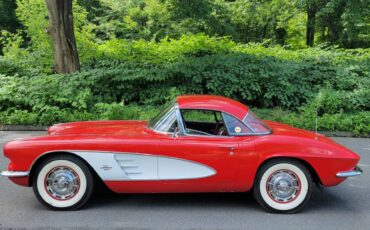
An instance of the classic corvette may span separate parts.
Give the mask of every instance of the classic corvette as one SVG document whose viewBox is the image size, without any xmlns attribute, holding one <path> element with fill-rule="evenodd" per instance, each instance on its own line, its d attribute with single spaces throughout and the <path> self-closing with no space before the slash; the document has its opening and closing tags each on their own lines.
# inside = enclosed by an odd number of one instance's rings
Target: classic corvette
<svg viewBox="0 0 370 230">
<path fill-rule="evenodd" d="M 47 136 L 33 137 L 11 141 L 5 145 L 3 153 L 10 160 L 8 170 L 1 173 L 17 184 L 24 186 L 32 186 L 37 199 L 47 207 L 60 210 L 74 210 L 84 206 L 97 188 L 97 184 L 100 180 L 111 190 L 118 193 L 188 193 L 211 192 L 241 192 L 252 191 L 258 203 L 269 212 L 292 213 L 301 210 L 310 198 L 313 185 L 334 186 L 344 181 L 347 177 L 359 175 L 363 172 L 356 166 L 360 159 L 358 155 L 328 138 L 322 135 L 274 122 L 261 120 L 251 112 L 246 105 L 225 97 L 204 95 L 188 95 L 179 97 L 158 115 L 149 121 L 95 121 L 58 124 L 50 127 Z"/>
</svg>

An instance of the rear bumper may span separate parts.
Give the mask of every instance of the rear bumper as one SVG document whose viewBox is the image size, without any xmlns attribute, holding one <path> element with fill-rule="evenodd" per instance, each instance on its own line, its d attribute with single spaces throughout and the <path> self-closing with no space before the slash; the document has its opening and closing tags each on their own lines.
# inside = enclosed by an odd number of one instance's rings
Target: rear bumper
<svg viewBox="0 0 370 230">
<path fill-rule="evenodd" d="M 361 168 L 357 167 L 356 166 L 353 170 L 340 172 L 339 172 L 335 175 L 340 178 L 344 178 L 356 176 L 361 175 L 363 172 Z"/>
<path fill-rule="evenodd" d="M 11 178 L 22 177 L 28 177 L 30 172 L 28 171 L 2 171 L 0 174 L 2 176 Z"/>
</svg>

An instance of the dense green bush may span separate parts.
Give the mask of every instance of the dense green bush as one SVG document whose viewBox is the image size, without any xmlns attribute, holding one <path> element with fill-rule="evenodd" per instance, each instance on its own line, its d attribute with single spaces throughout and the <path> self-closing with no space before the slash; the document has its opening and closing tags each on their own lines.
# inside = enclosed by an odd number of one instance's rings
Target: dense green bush
<svg viewBox="0 0 370 230">
<path fill-rule="evenodd" d="M 89 112 L 81 112 L 63 109 L 61 110 L 53 108 L 41 113 L 37 112 L 30 112 L 26 110 L 9 110 L 5 112 L 0 112 L 0 124 L 7 125 L 49 125 L 61 122 L 92 120 L 146 120 L 151 118 L 162 109 L 162 106 L 140 106 L 134 105 L 122 106 L 122 104 L 115 103 L 111 104 L 97 104 L 95 108 Z M 369 137 L 370 131 L 370 112 L 360 112 L 356 113 L 346 113 L 326 114 L 318 117 L 318 130 L 325 131 L 348 131 L 353 133 L 357 136 Z M 253 110 L 260 118 L 280 122 L 308 130 L 316 130 L 316 114 L 311 112 L 295 112 L 279 109 L 258 109 L 254 108 Z"/>
<path fill-rule="evenodd" d="M 332 114 L 326 113 L 320 116 L 317 116 L 316 115 L 316 111 L 304 107 L 301 111 L 297 112 L 279 109 L 279 108 L 271 110 L 272 109 L 254 109 L 255 112 L 260 118 L 288 124 L 292 126 L 309 130 L 316 130 L 316 117 L 317 117 L 317 129 L 320 131 L 347 131 L 352 133 L 357 136 L 370 137 L 370 111 L 363 112 L 343 113 L 338 113 Z"/>
<path fill-rule="evenodd" d="M 66 106 L 81 109 L 85 109 L 98 102 L 108 103 L 125 101 L 125 103 L 154 104 L 162 104 L 171 94 L 194 93 L 204 93 L 225 95 L 254 106 L 263 107 L 279 106 L 284 108 L 295 109 L 314 97 L 321 88 L 330 88 L 335 91 L 352 92 L 345 96 L 347 100 L 358 100 L 350 103 L 355 105 L 356 109 L 366 109 L 370 82 L 370 58 L 368 53 L 361 50 L 348 52 L 340 50 L 319 51 L 315 49 L 311 49 L 296 51 L 290 51 L 278 47 L 266 48 L 259 46 L 241 46 L 229 40 L 212 38 L 202 35 L 195 36 L 184 36 L 179 40 L 165 40 L 158 43 L 139 41 L 129 43 L 125 41 L 104 44 L 104 53 L 84 64 L 83 71 L 65 76 L 45 74 L 41 75 L 24 77 L 18 84 L 27 85 L 27 89 L 15 88 L 11 95 L 28 95 L 25 100 L 37 100 L 48 105 L 55 105 L 62 108 Z"/>
<path fill-rule="evenodd" d="M 260 45 L 239 45 L 226 38 L 211 38 L 200 34 L 192 36 L 184 36 L 178 40 L 165 39 L 159 42 L 113 40 L 100 45 L 96 57 L 85 62 L 81 72 L 65 75 L 49 74 L 27 69 L 12 62 L 0 60 L 0 100 L 0 123 L 9 124 L 47 124 L 76 120 L 134 118 L 146 118 L 155 113 L 154 106 L 161 105 L 181 94 L 214 94 L 227 96 L 257 108 L 272 108 L 281 107 L 283 111 L 291 110 L 293 115 L 285 114 L 283 122 L 310 129 L 314 127 L 311 121 L 317 112 L 322 122 L 320 128 L 327 130 L 355 130 L 359 135 L 370 131 L 367 124 L 370 108 L 370 59 L 369 50 L 361 49 L 348 51 L 337 49 L 326 50 L 308 49 L 294 51 L 276 47 L 267 48 Z M 279 116 L 273 116 L 273 120 L 278 120 Z"/>
</svg>

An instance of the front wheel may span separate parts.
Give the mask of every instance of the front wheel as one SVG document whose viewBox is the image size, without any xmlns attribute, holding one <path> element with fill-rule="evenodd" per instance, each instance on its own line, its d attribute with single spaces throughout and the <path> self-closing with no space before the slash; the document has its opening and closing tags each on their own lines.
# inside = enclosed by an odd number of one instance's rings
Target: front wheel
<svg viewBox="0 0 370 230">
<path fill-rule="evenodd" d="M 33 179 L 33 190 L 38 200 L 47 207 L 58 210 L 76 210 L 86 204 L 92 194 L 94 184 L 93 175 L 85 162 L 75 157 L 67 155 L 61 155 L 46 159 L 36 168 Z"/>
<path fill-rule="evenodd" d="M 256 176 L 253 193 L 255 198 L 259 204 L 269 212 L 286 213 L 294 213 L 299 211 L 306 205 L 310 198 L 312 189 L 312 181 L 310 173 L 304 165 L 298 161 L 294 160 L 288 160 L 280 159 L 268 162 L 261 167 Z"/>
</svg>

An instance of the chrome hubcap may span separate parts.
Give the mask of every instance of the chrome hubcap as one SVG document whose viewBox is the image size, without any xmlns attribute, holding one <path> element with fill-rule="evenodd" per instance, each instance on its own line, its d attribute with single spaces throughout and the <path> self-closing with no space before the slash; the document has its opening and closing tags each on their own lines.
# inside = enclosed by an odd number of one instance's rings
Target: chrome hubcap
<svg viewBox="0 0 370 230">
<path fill-rule="evenodd" d="M 79 178 L 77 174 L 73 169 L 66 167 L 56 167 L 50 171 L 47 175 L 45 179 L 45 186 L 46 190 L 50 196 L 56 199 L 61 200 L 67 200 L 72 198 L 78 191 L 80 186 L 80 182 Z"/>
<path fill-rule="evenodd" d="M 297 175 L 293 172 L 289 170 L 279 170 L 270 175 L 270 176 L 267 181 L 267 191 L 270 197 L 274 200 L 281 203 L 287 203 L 294 200 L 299 194 L 301 187 L 300 181 Z"/>
</svg>

